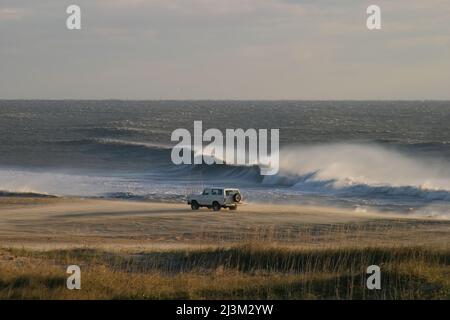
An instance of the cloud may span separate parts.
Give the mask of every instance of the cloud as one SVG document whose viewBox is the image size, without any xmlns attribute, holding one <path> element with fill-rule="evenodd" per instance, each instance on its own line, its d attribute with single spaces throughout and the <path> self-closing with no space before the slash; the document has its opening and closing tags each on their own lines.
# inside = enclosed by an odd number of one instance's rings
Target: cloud
<svg viewBox="0 0 450 320">
<path fill-rule="evenodd" d="M 0 52 L 0 97 L 35 98 L 43 97 L 54 98 L 218 98 L 326 99 L 341 98 L 449 98 L 448 85 L 450 81 L 450 1 L 436 0 L 432 3 L 419 0 L 377 1 L 382 10 L 383 29 L 377 33 L 366 29 L 366 8 L 373 1 L 333 0 L 67 0 L 56 1 L 1 0 L 0 13 L 2 48 Z M 77 32 L 68 31 L 65 26 L 66 6 L 76 2 L 82 9 L 82 30 Z"/>
<path fill-rule="evenodd" d="M 25 13 L 25 10 L 18 8 L 0 8 L 0 21 L 5 20 L 15 20 L 19 19 L 23 17 Z"/>
<path fill-rule="evenodd" d="M 218 1 L 204 0 L 100 0 L 100 4 L 107 4 L 116 8 L 133 10 L 137 8 L 161 11 L 174 14 L 200 16 L 204 15 L 223 16 L 250 14 L 254 14 L 260 12 L 269 11 L 273 14 L 282 12 L 289 15 L 298 15 L 303 13 L 302 5 L 278 0 L 222 0 Z"/>
</svg>

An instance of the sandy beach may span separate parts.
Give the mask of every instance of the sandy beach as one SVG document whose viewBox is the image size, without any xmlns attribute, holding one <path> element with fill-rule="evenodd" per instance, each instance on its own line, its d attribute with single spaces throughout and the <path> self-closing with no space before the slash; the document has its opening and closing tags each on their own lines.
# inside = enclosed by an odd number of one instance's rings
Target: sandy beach
<svg viewBox="0 0 450 320">
<path fill-rule="evenodd" d="M 275 244 L 306 247 L 313 246 L 342 245 L 340 246 L 415 245 L 449 246 L 450 241 L 450 221 L 431 218 L 420 219 L 393 214 L 370 212 L 362 212 L 333 208 L 286 205 L 248 204 L 242 206 L 235 212 L 223 209 L 219 212 L 203 209 L 194 212 L 186 204 L 168 203 L 138 202 L 115 200 L 99 200 L 76 198 L 33 198 L 5 197 L 0 199 L 0 241 L 3 247 L 20 247 L 38 249 L 49 249 L 75 247 L 116 248 L 142 249 L 146 248 L 165 247 L 175 248 L 207 246 L 220 246 L 251 242 L 268 242 Z"/>
<path fill-rule="evenodd" d="M 48 198 L 0 197 L 0 297 L 4 299 L 425 299 L 450 299 L 449 265 L 450 221 L 431 218 L 418 218 L 375 212 L 361 212 L 344 209 L 287 205 L 249 204 L 241 206 L 237 211 L 223 210 L 216 212 L 205 209 L 193 211 L 185 204 L 73 198 Z M 365 285 L 367 265 L 381 265 L 383 290 L 368 291 Z M 68 291 L 65 286 L 67 265 L 79 265 L 83 274 L 82 290 Z"/>
</svg>

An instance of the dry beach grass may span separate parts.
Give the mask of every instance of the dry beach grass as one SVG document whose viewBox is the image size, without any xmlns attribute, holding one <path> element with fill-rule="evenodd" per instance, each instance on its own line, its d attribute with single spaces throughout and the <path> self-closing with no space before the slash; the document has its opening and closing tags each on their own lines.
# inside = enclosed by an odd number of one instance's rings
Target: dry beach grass
<svg viewBox="0 0 450 320">
<path fill-rule="evenodd" d="M 171 298 L 206 299 L 441 299 L 450 299 L 450 221 L 445 220 L 408 218 L 386 214 L 352 212 L 348 210 L 329 208 L 249 204 L 236 212 L 226 211 L 216 213 L 206 210 L 194 212 L 181 204 L 148 203 L 102 200 L 64 199 L 34 199 L 0 198 L 0 298 L 7 299 L 167 299 Z M 71 264 L 80 265 L 82 272 L 82 289 L 78 291 L 66 290 L 66 267 Z M 380 265 L 382 272 L 382 290 L 366 290 L 366 267 L 372 264 Z"/>
</svg>

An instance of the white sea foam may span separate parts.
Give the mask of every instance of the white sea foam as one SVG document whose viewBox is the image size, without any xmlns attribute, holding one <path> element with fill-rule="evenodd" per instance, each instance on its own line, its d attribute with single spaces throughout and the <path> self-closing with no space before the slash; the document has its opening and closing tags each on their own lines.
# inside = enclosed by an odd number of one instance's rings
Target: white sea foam
<svg viewBox="0 0 450 320">
<path fill-rule="evenodd" d="M 314 173 L 311 179 L 319 181 L 332 181 L 334 187 L 346 187 L 359 184 L 373 186 L 412 187 L 427 190 L 443 190 L 450 191 L 450 165 L 442 161 L 409 157 L 397 151 L 374 145 L 346 144 L 329 144 L 325 145 L 296 147 L 282 150 L 280 158 L 280 165 L 282 173 L 289 175 L 305 175 Z"/>
<path fill-rule="evenodd" d="M 16 170 L 0 169 L 0 190 L 11 192 L 26 193 L 30 192 L 34 193 L 58 195 L 94 196 L 103 194 L 107 189 L 107 183 L 115 180 L 111 178 L 98 177 L 85 175 L 75 175 L 62 173 L 42 172 Z"/>
</svg>

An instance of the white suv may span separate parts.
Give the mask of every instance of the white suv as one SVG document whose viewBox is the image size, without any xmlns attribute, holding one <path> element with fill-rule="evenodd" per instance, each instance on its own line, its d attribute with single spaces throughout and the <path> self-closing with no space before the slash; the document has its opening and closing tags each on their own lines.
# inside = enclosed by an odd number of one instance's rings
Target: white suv
<svg viewBox="0 0 450 320">
<path fill-rule="evenodd" d="M 215 211 L 218 211 L 222 208 L 228 208 L 231 210 L 237 210 L 237 205 L 241 202 L 242 198 L 240 191 L 238 189 L 218 188 L 205 188 L 201 194 L 192 194 L 188 196 L 187 203 L 191 206 L 192 210 L 197 210 L 201 207 L 206 207 L 211 208 Z"/>
</svg>

